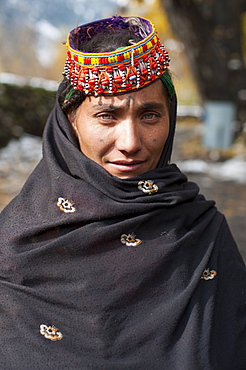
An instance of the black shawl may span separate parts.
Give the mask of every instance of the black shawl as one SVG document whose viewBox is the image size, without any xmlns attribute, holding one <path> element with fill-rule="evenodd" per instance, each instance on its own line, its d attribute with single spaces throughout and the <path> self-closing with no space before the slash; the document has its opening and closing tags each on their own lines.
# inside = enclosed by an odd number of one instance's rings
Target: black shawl
<svg viewBox="0 0 246 370">
<path fill-rule="evenodd" d="M 140 176 L 125 180 L 114 177 L 81 153 L 69 123 L 57 102 L 47 122 L 44 135 L 42 160 L 27 181 L 21 192 L 5 209 L 1 215 L 0 280 L 0 369 L 26 370 L 33 369 L 99 369 L 112 370 L 159 369 L 184 370 L 225 369 L 245 370 L 246 363 L 246 269 L 224 218 L 216 209 L 213 201 L 206 201 L 195 184 L 189 182 L 176 166 L 167 164 L 171 153 L 177 108 L 173 108 L 170 134 L 158 168 Z"/>
</svg>

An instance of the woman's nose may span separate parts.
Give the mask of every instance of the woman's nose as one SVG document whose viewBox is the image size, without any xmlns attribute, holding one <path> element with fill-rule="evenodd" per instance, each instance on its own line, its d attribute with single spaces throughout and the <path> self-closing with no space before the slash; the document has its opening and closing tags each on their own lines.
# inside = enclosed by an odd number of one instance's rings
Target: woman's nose
<svg viewBox="0 0 246 370">
<path fill-rule="evenodd" d="M 141 150 L 142 145 L 141 140 L 139 129 L 136 123 L 132 120 L 126 120 L 122 122 L 121 122 L 117 131 L 117 136 L 116 145 L 118 150 L 122 152 L 124 152 L 128 154 L 133 154 Z"/>
</svg>

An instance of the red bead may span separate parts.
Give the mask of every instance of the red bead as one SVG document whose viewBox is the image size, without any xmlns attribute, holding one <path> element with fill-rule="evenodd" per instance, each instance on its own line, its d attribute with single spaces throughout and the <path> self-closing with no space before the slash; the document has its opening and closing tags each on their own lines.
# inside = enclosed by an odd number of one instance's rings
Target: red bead
<svg viewBox="0 0 246 370">
<path fill-rule="evenodd" d="M 91 85 L 95 85 L 96 81 L 96 79 L 94 78 L 90 78 L 88 81 L 89 84 Z"/>
<path fill-rule="evenodd" d="M 127 83 L 125 88 L 128 90 L 132 88 L 132 84 L 128 83 L 128 85 Z"/>
<path fill-rule="evenodd" d="M 141 75 L 145 76 L 148 75 L 148 70 L 146 68 L 142 68 L 144 69 L 141 69 Z"/>
<path fill-rule="evenodd" d="M 136 79 L 136 75 L 134 73 L 130 73 L 128 77 L 129 80 L 133 80 Z"/>
<path fill-rule="evenodd" d="M 119 70 L 123 71 L 123 70 L 127 69 L 126 68 L 124 64 L 119 64 L 118 66 Z"/>
<path fill-rule="evenodd" d="M 121 76 L 117 76 L 114 78 L 114 82 L 117 84 L 121 84 L 122 82 L 122 77 Z"/>
<path fill-rule="evenodd" d="M 103 86 L 107 86 L 109 83 L 108 79 L 106 78 L 102 78 L 101 82 Z"/>
<path fill-rule="evenodd" d="M 105 70 L 106 68 L 106 72 L 111 73 L 113 72 L 113 68 L 111 67 L 106 67 Z"/>
<path fill-rule="evenodd" d="M 92 73 L 94 74 L 98 74 L 98 68 L 94 67 L 96 68 L 92 68 Z"/>
<path fill-rule="evenodd" d="M 98 93 L 100 94 L 104 92 L 104 89 L 101 87 L 98 88 Z"/>
<path fill-rule="evenodd" d="M 120 54 L 116 57 L 118 57 L 118 61 L 123 61 L 124 59 L 124 55 L 122 54 Z"/>
</svg>

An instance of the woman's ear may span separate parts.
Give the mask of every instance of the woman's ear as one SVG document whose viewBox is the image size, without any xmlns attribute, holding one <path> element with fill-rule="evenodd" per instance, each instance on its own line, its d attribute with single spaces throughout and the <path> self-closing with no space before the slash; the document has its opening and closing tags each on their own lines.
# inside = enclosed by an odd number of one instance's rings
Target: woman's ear
<svg viewBox="0 0 246 370">
<path fill-rule="evenodd" d="M 72 126 L 74 132 L 77 137 L 78 135 L 77 123 L 76 118 L 76 112 L 74 111 L 71 112 L 67 114 L 68 119 L 70 122 Z"/>
</svg>

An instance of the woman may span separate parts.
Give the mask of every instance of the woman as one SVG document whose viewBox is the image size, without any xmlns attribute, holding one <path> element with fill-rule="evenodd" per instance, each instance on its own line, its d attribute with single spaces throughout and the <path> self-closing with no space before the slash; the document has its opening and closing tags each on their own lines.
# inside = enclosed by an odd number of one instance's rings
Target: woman
<svg viewBox="0 0 246 370">
<path fill-rule="evenodd" d="M 44 134 L 43 157 L 17 197 L 6 207 L 1 216 L 1 350 L 0 363 L 2 369 L 37 369 L 50 368 L 73 369 L 190 369 L 245 369 L 246 323 L 245 309 L 246 295 L 246 269 L 224 218 L 216 209 L 213 201 L 206 201 L 195 184 L 189 182 L 174 164 L 169 164 L 174 136 L 176 116 L 176 97 L 168 69 L 169 58 L 151 22 L 140 18 L 113 17 L 76 28 L 69 34 L 67 43 L 68 53 L 64 72 L 65 78 L 59 87 L 56 104 L 48 120 Z"/>
</svg>

